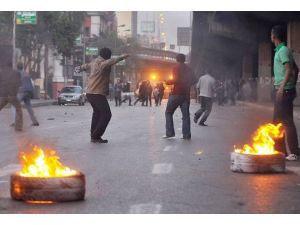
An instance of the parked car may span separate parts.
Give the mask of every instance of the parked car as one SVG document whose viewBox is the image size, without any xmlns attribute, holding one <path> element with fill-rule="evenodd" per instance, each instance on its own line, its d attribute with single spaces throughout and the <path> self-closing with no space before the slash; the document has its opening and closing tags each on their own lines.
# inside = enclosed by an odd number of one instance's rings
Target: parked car
<svg viewBox="0 0 300 225">
<path fill-rule="evenodd" d="M 83 89 L 79 86 L 66 86 L 60 91 L 59 92 L 58 101 L 58 105 L 73 104 L 78 104 L 79 106 L 83 106 L 85 102 L 85 97 L 83 93 Z"/>
</svg>

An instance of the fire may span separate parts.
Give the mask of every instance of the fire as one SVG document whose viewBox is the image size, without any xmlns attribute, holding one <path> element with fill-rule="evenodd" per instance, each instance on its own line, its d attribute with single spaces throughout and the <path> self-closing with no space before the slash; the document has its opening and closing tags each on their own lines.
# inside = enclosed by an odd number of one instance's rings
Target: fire
<svg viewBox="0 0 300 225">
<path fill-rule="evenodd" d="M 28 153 L 22 152 L 20 154 L 21 163 L 23 167 L 21 172 L 20 173 L 21 176 L 28 177 L 60 177 L 71 176 L 77 174 L 78 172 L 62 165 L 63 164 L 59 161 L 60 157 L 56 155 L 56 151 L 52 150 L 47 151 L 43 151 L 43 149 L 35 145 L 32 150 L 32 151 Z"/>
<path fill-rule="evenodd" d="M 244 145 L 243 149 L 239 149 L 234 147 L 234 151 L 238 153 L 248 154 L 265 155 L 269 155 L 276 154 L 280 153 L 278 151 L 274 149 L 275 142 L 274 139 L 281 138 L 283 138 L 284 134 L 284 131 L 282 127 L 282 124 L 280 123 L 276 125 L 269 123 L 259 127 L 256 131 L 252 139 L 253 143 L 252 146 L 251 146 L 247 144 Z"/>
</svg>

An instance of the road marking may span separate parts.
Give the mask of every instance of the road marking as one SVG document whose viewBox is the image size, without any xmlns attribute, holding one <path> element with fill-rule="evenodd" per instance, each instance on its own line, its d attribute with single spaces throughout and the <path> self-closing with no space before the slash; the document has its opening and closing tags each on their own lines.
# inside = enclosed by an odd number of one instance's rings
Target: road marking
<svg viewBox="0 0 300 225">
<path fill-rule="evenodd" d="M 172 171 L 173 167 L 173 165 L 171 164 L 166 163 L 163 163 L 159 164 L 155 164 L 152 170 L 152 174 L 168 174 Z"/>
<path fill-rule="evenodd" d="M 147 204 L 142 204 L 132 205 L 130 208 L 130 214 L 159 214 L 161 210 L 162 206 L 159 204 L 145 203 Z"/>
<path fill-rule="evenodd" d="M 172 148 L 173 147 L 169 145 L 167 146 L 162 150 L 165 152 L 167 152 L 171 150 Z"/>
<path fill-rule="evenodd" d="M 17 164 L 10 164 L 2 168 L 0 168 L 0 177 L 3 177 L 11 174 L 12 173 L 16 172 L 21 170 L 21 165 Z"/>
<path fill-rule="evenodd" d="M 300 176 L 300 167 L 288 166 L 287 165 L 286 169 L 295 173 Z"/>
</svg>

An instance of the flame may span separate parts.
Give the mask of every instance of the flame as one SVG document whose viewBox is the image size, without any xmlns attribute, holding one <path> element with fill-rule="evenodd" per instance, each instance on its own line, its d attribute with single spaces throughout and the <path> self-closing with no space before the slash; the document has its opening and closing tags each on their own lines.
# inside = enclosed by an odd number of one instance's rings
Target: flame
<svg viewBox="0 0 300 225">
<path fill-rule="evenodd" d="M 247 144 L 244 145 L 243 149 L 239 149 L 234 146 L 234 151 L 238 153 L 248 154 L 265 155 L 269 155 L 276 154 L 280 153 L 278 151 L 274 149 L 275 142 L 274 139 L 283 138 L 284 134 L 284 131 L 282 127 L 282 124 L 280 123 L 276 125 L 269 123 L 259 127 L 256 131 L 252 139 L 253 143 L 252 146 L 251 146 Z"/>
<path fill-rule="evenodd" d="M 20 155 L 21 163 L 23 167 L 21 172 L 20 173 L 21 176 L 30 177 L 60 177 L 71 176 L 77 174 L 78 174 L 78 172 L 62 165 L 63 164 L 59 161 L 60 157 L 56 155 L 56 151 L 52 150 L 46 151 L 44 153 L 43 149 L 35 145 L 30 153 L 21 152 Z"/>
</svg>

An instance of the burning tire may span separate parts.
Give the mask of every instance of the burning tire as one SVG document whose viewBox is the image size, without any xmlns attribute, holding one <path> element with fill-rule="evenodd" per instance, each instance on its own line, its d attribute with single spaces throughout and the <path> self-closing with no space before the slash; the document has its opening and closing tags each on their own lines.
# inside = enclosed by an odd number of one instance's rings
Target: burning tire
<svg viewBox="0 0 300 225">
<path fill-rule="evenodd" d="M 15 200 L 30 201 L 43 201 L 62 202 L 69 201 L 84 200 L 85 194 L 85 176 L 81 173 L 72 176 L 60 177 L 24 177 L 16 173 L 11 176 L 11 188 L 10 190 L 11 194 L 11 198 Z"/>
<path fill-rule="evenodd" d="M 242 153 L 232 152 L 231 155 L 231 170 L 234 172 L 255 173 L 276 173 L 285 172 L 285 158 L 284 154 L 281 153 L 266 155 L 244 154 Z"/>
</svg>

